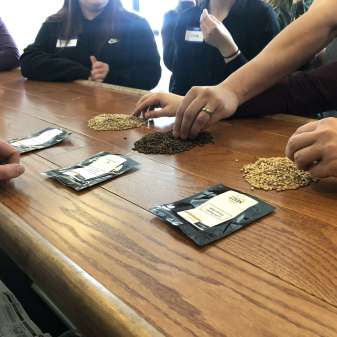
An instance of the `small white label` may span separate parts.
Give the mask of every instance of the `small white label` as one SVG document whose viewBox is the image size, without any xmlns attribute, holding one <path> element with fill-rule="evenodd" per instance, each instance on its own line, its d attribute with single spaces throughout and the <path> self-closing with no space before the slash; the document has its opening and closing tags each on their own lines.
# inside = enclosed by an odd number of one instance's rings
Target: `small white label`
<svg viewBox="0 0 337 337">
<path fill-rule="evenodd" d="M 62 131 L 58 129 L 52 129 L 47 131 L 46 131 L 41 134 L 38 136 L 32 138 L 28 138 L 18 141 L 11 143 L 12 146 L 17 147 L 23 146 L 26 147 L 30 147 L 39 145 L 43 145 L 56 136 L 62 133 Z"/>
<path fill-rule="evenodd" d="M 115 44 L 119 42 L 119 40 L 114 38 L 110 38 L 108 41 L 108 44 L 111 45 Z"/>
<path fill-rule="evenodd" d="M 234 191 L 228 191 L 217 196 L 209 200 L 203 204 L 193 209 L 188 210 L 180 212 L 177 214 L 196 227 L 202 229 L 196 224 L 200 223 L 206 227 L 206 228 L 213 227 L 230 220 L 234 218 L 249 208 L 259 203 L 256 200 L 245 195 Z"/>
<path fill-rule="evenodd" d="M 75 177 L 79 175 L 86 180 L 92 179 L 109 173 L 118 171 L 122 168 L 122 164 L 127 161 L 125 158 L 115 155 L 105 155 L 107 156 L 101 157 L 93 162 L 89 165 L 81 168 L 74 169 L 70 171 L 64 173 L 64 174 Z"/>
<path fill-rule="evenodd" d="M 191 42 L 195 42 L 202 43 L 204 40 L 203 34 L 201 30 L 197 29 L 195 30 L 186 30 L 185 37 L 185 41 Z"/>
<path fill-rule="evenodd" d="M 65 40 L 58 39 L 57 42 L 56 47 L 58 48 L 75 47 L 77 46 L 78 39 Z"/>
</svg>

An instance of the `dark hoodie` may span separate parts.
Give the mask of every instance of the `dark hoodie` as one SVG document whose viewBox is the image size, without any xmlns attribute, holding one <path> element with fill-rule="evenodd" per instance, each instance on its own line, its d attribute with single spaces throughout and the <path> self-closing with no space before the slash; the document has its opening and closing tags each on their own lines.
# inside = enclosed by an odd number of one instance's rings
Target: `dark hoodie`
<svg viewBox="0 0 337 337">
<path fill-rule="evenodd" d="M 89 78 L 91 70 L 90 56 L 96 56 L 97 60 L 109 64 L 110 70 L 104 82 L 107 83 L 149 90 L 155 87 L 159 82 L 161 75 L 160 58 L 151 28 L 146 20 L 137 15 L 123 10 L 120 14 L 116 33 L 104 41 L 97 41 L 99 36 L 97 32 L 103 13 L 90 22 L 83 17 L 83 26 L 82 33 L 78 36 L 74 36 L 70 44 L 66 47 L 60 47 L 61 23 L 48 21 L 44 23 L 34 43 L 26 48 L 21 58 L 21 68 L 23 76 L 33 80 L 50 81 L 71 81 Z"/>
</svg>

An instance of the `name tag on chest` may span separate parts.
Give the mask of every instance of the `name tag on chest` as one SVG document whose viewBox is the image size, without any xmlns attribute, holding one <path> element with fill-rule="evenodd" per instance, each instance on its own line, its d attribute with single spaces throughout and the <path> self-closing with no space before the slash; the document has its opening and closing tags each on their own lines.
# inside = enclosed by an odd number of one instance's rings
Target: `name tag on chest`
<svg viewBox="0 0 337 337">
<path fill-rule="evenodd" d="M 58 39 L 57 42 L 56 47 L 58 48 L 75 47 L 77 46 L 78 40 L 78 39 L 65 40 Z"/>
<path fill-rule="evenodd" d="M 120 40 L 115 38 L 111 38 L 108 40 L 108 44 L 111 45 L 117 44 L 119 41 Z"/>
<path fill-rule="evenodd" d="M 191 42 L 202 43 L 204 40 L 203 34 L 201 30 L 198 28 L 192 28 L 194 29 L 190 29 L 186 30 L 185 37 L 185 41 Z"/>
</svg>

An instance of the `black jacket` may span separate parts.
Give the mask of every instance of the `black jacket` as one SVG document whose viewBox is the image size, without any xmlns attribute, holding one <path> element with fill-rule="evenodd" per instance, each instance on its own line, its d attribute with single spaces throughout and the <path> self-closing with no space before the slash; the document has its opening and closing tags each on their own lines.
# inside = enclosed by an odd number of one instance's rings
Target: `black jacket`
<svg viewBox="0 0 337 337">
<path fill-rule="evenodd" d="M 217 49 L 205 43 L 201 43 L 185 41 L 185 37 L 186 31 L 195 28 L 200 28 L 200 17 L 205 6 L 199 6 L 192 9 L 188 10 L 181 14 L 176 27 L 175 40 L 176 45 L 175 52 L 175 58 L 172 69 L 172 79 L 170 91 L 184 96 L 192 86 L 216 85 L 223 81 L 232 73 L 258 54 L 273 38 L 279 31 L 279 25 L 273 9 L 262 0 L 236 0 L 228 16 L 223 22 L 241 51 L 240 55 L 230 63 L 226 64 L 222 55 Z"/>
<path fill-rule="evenodd" d="M 110 70 L 105 80 L 106 83 L 145 89 L 152 89 L 158 84 L 161 74 L 160 59 L 152 30 L 146 20 L 132 13 L 123 11 L 120 18 L 117 33 L 101 43 L 97 49 L 97 28 L 101 15 L 91 21 L 83 19 L 83 30 L 77 38 L 77 46 L 60 48 L 56 44 L 60 40 L 61 24 L 53 22 L 44 23 L 34 43 L 26 48 L 21 58 L 21 68 L 23 76 L 33 80 L 50 81 L 72 81 L 80 79 L 89 79 L 91 68 L 90 56 L 94 55 L 99 61 L 109 64 Z"/>
</svg>

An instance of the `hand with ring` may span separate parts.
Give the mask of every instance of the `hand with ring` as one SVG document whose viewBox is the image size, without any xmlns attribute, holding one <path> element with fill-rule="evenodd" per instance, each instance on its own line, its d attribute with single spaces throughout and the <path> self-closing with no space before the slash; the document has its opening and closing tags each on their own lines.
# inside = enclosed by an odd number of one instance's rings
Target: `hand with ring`
<svg viewBox="0 0 337 337">
<path fill-rule="evenodd" d="M 205 107 L 201 109 L 201 111 L 207 113 L 211 118 L 214 112 L 208 108 L 206 107 Z"/>
<path fill-rule="evenodd" d="M 193 139 L 202 131 L 222 119 L 228 118 L 234 114 L 239 104 L 238 99 L 234 92 L 223 83 L 217 86 L 201 87 L 194 87 L 189 91 L 180 105 L 176 113 L 176 120 L 173 132 L 175 137 L 185 139 L 189 138 Z"/>
</svg>

